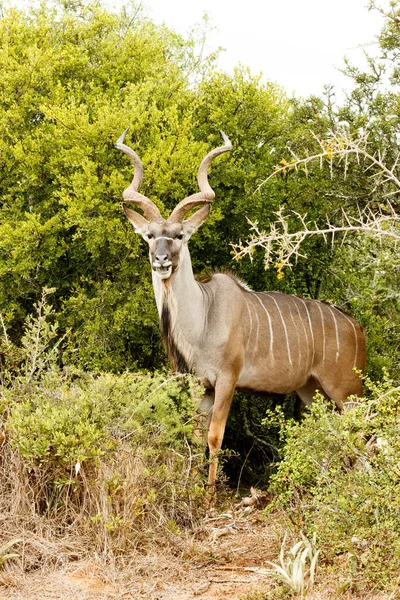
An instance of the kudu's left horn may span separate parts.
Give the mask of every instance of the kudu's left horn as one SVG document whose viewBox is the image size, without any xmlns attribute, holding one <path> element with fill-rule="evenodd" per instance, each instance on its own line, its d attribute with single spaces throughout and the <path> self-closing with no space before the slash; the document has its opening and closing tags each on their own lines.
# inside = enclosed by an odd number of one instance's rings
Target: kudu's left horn
<svg viewBox="0 0 400 600">
<path fill-rule="evenodd" d="M 210 204 L 215 197 L 215 193 L 208 182 L 208 170 L 211 163 L 218 155 L 231 150 L 232 149 L 232 145 L 229 139 L 222 130 L 221 132 L 224 143 L 224 145 L 216 148 L 209 152 L 202 161 L 198 171 L 197 178 L 200 191 L 182 200 L 175 208 L 168 219 L 169 222 L 179 222 L 183 220 L 188 211 L 197 206 L 206 204 Z"/>
</svg>

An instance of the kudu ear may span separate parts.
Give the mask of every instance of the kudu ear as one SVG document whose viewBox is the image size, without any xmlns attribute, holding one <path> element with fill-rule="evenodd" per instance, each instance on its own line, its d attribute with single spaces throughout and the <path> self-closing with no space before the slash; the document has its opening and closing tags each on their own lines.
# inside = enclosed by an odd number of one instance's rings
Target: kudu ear
<svg viewBox="0 0 400 600">
<path fill-rule="evenodd" d="M 186 235 L 191 236 L 205 221 L 208 217 L 210 213 L 211 203 L 208 203 L 204 205 L 192 215 L 187 219 L 183 220 L 183 228 Z"/>
<path fill-rule="evenodd" d="M 143 235 L 145 230 L 150 223 L 140 214 L 136 211 L 128 208 L 124 203 L 123 205 L 123 209 L 127 218 L 133 226 L 136 233 Z"/>
</svg>

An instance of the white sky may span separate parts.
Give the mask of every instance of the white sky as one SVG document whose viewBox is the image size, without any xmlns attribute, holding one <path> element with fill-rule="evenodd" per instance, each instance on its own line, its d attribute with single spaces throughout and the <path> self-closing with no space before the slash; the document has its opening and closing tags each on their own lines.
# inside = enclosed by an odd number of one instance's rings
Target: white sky
<svg viewBox="0 0 400 600">
<path fill-rule="evenodd" d="M 204 13 L 208 14 L 217 31 L 210 35 L 209 50 L 222 46 L 226 50 L 219 59 L 219 68 L 230 73 L 239 62 L 250 67 L 253 74 L 262 72 L 265 80 L 275 81 L 284 87 L 287 93 L 305 96 L 312 94 L 321 95 L 324 84 L 334 84 L 338 99 L 343 98 L 343 89 L 349 89 L 351 84 L 347 78 L 337 70 L 343 66 L 343 58 L 346 54 L 354 64 L 363 64 L 363 47 L 371 54 L 377 53 L 377 46 L 372 43 L 381 29 L 382 19 L 378 11 L 367 11 L 368 0 L 169 0 L 144 0 L 147 15 L 157 23 L 164 22 L 171 28 L 182 34 L 187 34 L 194 25 L 202 20 Z M 389 0 L 382 0 L 378 3 L 386 9 L 389 5 Z"/>
</svg>

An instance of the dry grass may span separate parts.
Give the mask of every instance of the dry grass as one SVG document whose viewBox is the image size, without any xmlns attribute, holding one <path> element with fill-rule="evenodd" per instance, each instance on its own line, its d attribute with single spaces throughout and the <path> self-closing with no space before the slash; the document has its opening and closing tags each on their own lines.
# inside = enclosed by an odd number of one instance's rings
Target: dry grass
<svg viewBox="0 0 400 600">
<path fill-rule="evenodd" d="M 83 466 L 79 473 L 79 483 L 56 490 L 51 485 L 51 473 L 39 466 L 29 470 L 17 451 L 5 439 L 0 449 L 0 544 L 18 537 L 23 541 L 14 547 L 20 558 L 7 561 L 0 571 L 0 600 L 57 600 L 122 598 L 172 600 L 234 598 L 265 583 L 265 576 L 258 571 L 263 561 L 274 558 L 279 548 L 280 534 L 265 523 L 265 518 L 260 511 L 242 507 L 237 509 L 225 498 L 225 505 L 211 514 L 206 512 L 201 475 L 191 467 L 201 465 L 202 458 L 188 449 L 186 456 L 172 450 L 160 456 L 139 447 L 122 446 L 112 459 L 103 460 L 90 468 Z"/>
<path fill-rule="evenodd" d="M 11 549 L 21 557 L 6 561 L 0 571 L 0 600 L 95 600 L 117 598 L 152 600 L 284 600 L 288 596 L 268 572 L 268 561 L 277 562 L 285 528 L 278 515 L 265 515 L 260 506 L 246 506 L 245 502 L 234 504 L 227 489 L 217 511 L 206 512 L 201 476 L 191 468 L 201 464 L 201 457 L 188 450 L 186 456 L 172 450 L 160 455 L 145 448 L 122 445 L 112 458 L 80 469 L 79 478 L 57 490 L 50 484 L 52 474 L 38 466 L 29 470 L 17 451 L 4 439 L 0 449 L 0 545 L 17 538 L 23 539 Z M 341 555 L 334 566 L 317 572 L 316 588 L 305 596 L 309 600 L 389 600 L 390 596 L 382 594 L 356 594 L 341 577 L 347 558 Z M 287 544 L 297 541 L 292 537 Z"/>
<path fill-rule="evenodd" d="M 158 538 L 165 546 L 185 528 L 189 531 L 195 530 L 205 512 L 201 477 L 191 469 L 191 461 L 173 450 L 164 452 L 162 464 L 158 455 L 146 452 L 146 448 L 123 446 L 107 460 L 80 469 L 78 477 L 71 478 L 71 484 L 58 487 L 54 482 L 54 473 L 38 465 L 29 469 L 17 451 L 4 441 L 0 451 L 0 545 L 18 537 L 23 540 L 14 550 L 21 555 L 21 568 L 26 572 L 45 566 L 64 566 L 72 561 L 85 560 L 93 556 L 111 564 L 120 556 L 124 556 L 134 551 L 143 551 Z"/>
<path fill-rule="evenodd" d="M 237 598 L 242 594 L 267 585 L 266 579 L 259 567 L 267 558 L 273 558 L 279 547 L 279 532 L 265 522 L 265 517 L 258 512 L 232 511 L 216 512 L 206 518 L 193 530 L 186 530 L 177 535 L 169 537 L 168 542 L 155 534 L 145 549 L 137 548 L 111 561 L 93 554 L 81 560 L 54 561 L 28 571 L 22 569 L 21 561 L 10 562 L 0 575 L 0 599 L 15 600 L 54 600 L 58 599 L 69 600 L 73 598 L 96 600 L 102 598 L 123 598 L 171 600 L 190 600 L 197 598 L 208 600 L 219 598 Z M 48 541 L 47 557 L 57 552 L 57 542 Z M 230 532 L 216 535 L 216 531 L 222 532 L 228 528 Z M 40 540 L 46 546 L 46 540 Z"/>
<path fill-rule="evenodd" d="M 288 598 L 283 588 L 279 588 L 273 578 L 266 574 L 267 560 L 277 560 L 284 529 L 273 518 L 268 518 L 258 509 L 237 509 L 233 505 L 206 516 L 194 531 L 186 530 L 179 535 L 170 536 L 168 543 L 155 535 L 145 549 L 136 549 L 114 560 L 105 560 L 94 553 L 88 553 L 84 559 L 74 560 L 70 557 L 62 563 L 55 554 L 60 547 L 60 540 L 41 540 L 41 544 L 48 547 L 42 554 L 48 558 L 46 564 L 37 566 L 29 571 L 23 570 L 21 561 L 10 562 L 0 573 L 0 600 L 106 600 L 114 598 L 136 600 L 283 600 Z M 338 582 L 340 578 L 340 564 L 335 575 L 324 578 L 316 589 L 304 597 L 309 600 L 389 600 L 390 596 L 370 593 L 359 595 L 350 591 L 338 593 Z M 52 554 L 53 563 L 49 559 Z"/>
<path fill-rule="evenodd" d="M 202 494 L 191 496 L 190 492 L 199 482 L 199 475 L 192 473 L 193 455 L 182 469 L 182 456 L 172 452 L 164 457 L 165 465 L 163 482 L 155 498 L 152 490 L 161 477 L 152 458 L 127 448 L 118 453 L 111 463 L 101 462 L 90 470 L 81 469 L 81 485 L 59 494 L 57 511 L 52 497 L 52 513 L 43 509 L 49 499 L 48 478 L 45 471 L 38 469 L 29 472 L 17 452 L 4 440 L 0 454 L 0 545 L 17 537 L 23 540 L 12 549 L 21 556 L 5 562 L 0 572 L 0 600 L 102 600 L 113 598 L 147 600 L 274 600 L 288 597 L 268 572 L 268 561 L 276 561 L 285 531 L 277 516 L 266 516 L 260 507 L 233 504 L 226 492 L 223 506 L 212 512 L 205 512 Z M 382 600 L 390 598 L 384 595 L 358 595 L 350 591 L 337 592 L 340 585 L 340 561 L 335 566 L 335 573 L 325 573 L 322 580 L 317 578 L 317 587 L 305 597 L 309 600 L 362 600 Z M 173 473 L 179 473 L 179 486 Z"/>
</svg>

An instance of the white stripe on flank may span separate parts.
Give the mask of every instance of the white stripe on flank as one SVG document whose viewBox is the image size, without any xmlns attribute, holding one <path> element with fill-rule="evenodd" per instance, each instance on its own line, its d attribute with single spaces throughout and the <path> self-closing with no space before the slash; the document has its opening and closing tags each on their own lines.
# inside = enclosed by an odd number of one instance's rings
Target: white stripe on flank
<svg viewBox="0 0 400 600">
<path fill-rule="evenodd" d="M 334 321 L 336 336 L 336 345 L 337 343 L 336 357 L 335 362 L 337 362 L 339 357 L 340 346 L 339 335 L 338 329 L 337 322 L 335 315 L 331 307 L 332 306 L 327 305 L 327 306 L 332 314 Z"/>
<path fill-rule="evenodd" d="M 325 359 L 326 339 L 325 331 L 324 318 L 323 312 L 319 301 L 317 301 L 317 305 L 319 309 L 321 316 L 322 327 L 323 339 L 323 346 L 322 363 L 324 366 Z"/>
<path fill-rule="evenodd" d="M 253 293 L 256 299 L 257 299 L 267 315 L 269 324 L 270 334 L 270 351 L 272 358 L 273 356 L 273 334 L 272 323 L 271 318 L 268 311 L 260 299 L 256 294 L 257 293 Z"/>
<path fill-rule="evenodd" d="M 314 338 L 314 334 L 313 332 L 311 320 L 308 308 L 306 302 L 301 298 L 296 298 L 301 301 L 304 305 L 306 310 L 309 324 L 312 342 L 312 362 L 311 364 L 313 367 L 314 363 L 315 353 Z"/>
<path fill-rule="evenodd" d="M 203 315 L 203 323 L 204 323 L 203 327 L 203 331 L 207 331 L 208 327 L 208 312 L 209 314 L 208 305 L 208 293 L 207 288 L 203 287 L 205 286 L 200 286 L 203 296 L 203 308 L 204 306 Z"/>
<path fill-rule="evenodd" d="M 305 335 L 307 348 L 308 348 L 309 344 L 309 340 L 306 327 L 304 323 L 304 321 L 299 308 L 298 304 L 295 302 L 294 304 L 298 313 L 300 322 L 301 322 L 304 332 Z M 305 371 L 307 372 L 309 369 L 309 367 L 306 360 L 305 363 Z M 313 365 L 310 365 L 310 369 L 311 367 Z M 296 296 L 295 299 L 298 299 Z"/>
<path fill-rule="evenodd" d="M 254 306 L 252 302 L 250 302 L 250 304 L 255 314 L 257 323 L 256 336 L 256 342 L 254 348 L 254 353 L 256 353 L 258 347 L 259 333 L 259 318 L 258 313 L 255 306 Z M 255 294 L 252 292 L 250 292 L 251 296 Z"/>
<path fill-rule="evenodd" d="M 268 297 L 272 299 L 276 306 L 280 315 L 284 329 L 287 346 L 288 356 L 290 364 L 293 367 L 290 350 L 288 335 L 286 324 L 281 310 L 278 303 L 275 298 L 271 295 L 267 294 Z"/>
<path fill-rule="evenodd" d="M 244 296 L 244 297 L 248 313 L 250 325 L 250 329 L 246 346 L 246 351 L 247 351 L 251 337 L 253 328 L 252 321 L 251 311 L 249 307 L 248 302 L 245 295 Z"/>
<path fill-rule="evenodd" d="M 346 318 L 352 326 L 355 338 L 355 356 L 354 361 L 353 368 L 355 368 L 357 364 L 358 348 L 358 339 L 356 329 L 350 317 L 349 317 L 344 313 L 340 311 L 338 311 L 340 315 Z"/>
<path fill-rule="evenodd" d="M 291 307 L 291 304 L 289 304 L 289 310 L 294 329 L 295 329 L 296 333 L 297 346 L 298 358 L 299 356 L 298 368 L 300 369 L 302 357 L 301 354 L 301 342 L 298 329 L 297 324 L 293 315 Z"/>
</svg>

